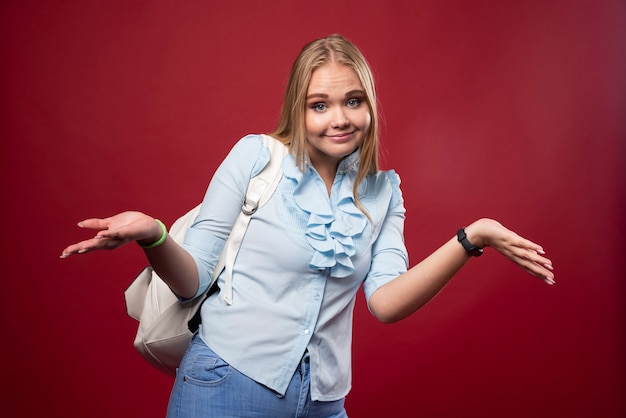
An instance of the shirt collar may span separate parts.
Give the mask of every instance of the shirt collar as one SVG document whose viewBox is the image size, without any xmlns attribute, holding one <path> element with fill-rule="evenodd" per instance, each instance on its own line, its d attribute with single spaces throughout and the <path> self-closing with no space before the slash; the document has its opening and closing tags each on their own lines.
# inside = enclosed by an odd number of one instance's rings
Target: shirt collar
<svg viewBox="0 0 626 418">
<path fill-rule="evenodd" d="M 339 164 L 337 171 L 338 174 L 344 174 L 356 168 L 360 160 L 360 148 L 357 148 L 356 150 L 342 159 Z M 311 167 L 312 165 L 308 153 L 306 156 L 305 165 Z"/>
</svg>

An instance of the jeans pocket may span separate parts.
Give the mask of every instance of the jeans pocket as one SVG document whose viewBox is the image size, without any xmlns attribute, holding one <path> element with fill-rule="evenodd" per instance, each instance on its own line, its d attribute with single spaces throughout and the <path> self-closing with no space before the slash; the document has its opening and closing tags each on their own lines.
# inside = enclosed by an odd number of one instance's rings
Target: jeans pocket
<svg viewBox="0 0 626 418">
<path fill-rule="evenodd" d="M 202 340 L 198 338 L 193 342 L 193 346 L 189 351 L 186 359 L 179 372 L 183 374 L 184 381 L 193 384 L 207 386 L 212 386 L 220 384 L 231 375 L 231 366 L 225 361 L 211 350 Z"/>
</svg>

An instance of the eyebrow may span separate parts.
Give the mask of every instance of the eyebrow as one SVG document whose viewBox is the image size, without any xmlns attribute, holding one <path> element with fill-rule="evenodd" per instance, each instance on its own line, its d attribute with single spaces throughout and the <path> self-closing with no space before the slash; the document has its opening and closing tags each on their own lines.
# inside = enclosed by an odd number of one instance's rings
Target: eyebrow
<svg viewBox="0 0 626 418">
<path fill-rule="evenodd" d="M 356 89 L 357 90 L 352 90 L 346 93 L 344 97 L 349 97 L 359 95 L 364 96 L 365 94 L 364 90 Z M 314 93 L 306 96 L 306 100 L 312 99 L 315 98 L 328 98 L 329 96 L 328 94 L 322 93 Z"/>
</svg>

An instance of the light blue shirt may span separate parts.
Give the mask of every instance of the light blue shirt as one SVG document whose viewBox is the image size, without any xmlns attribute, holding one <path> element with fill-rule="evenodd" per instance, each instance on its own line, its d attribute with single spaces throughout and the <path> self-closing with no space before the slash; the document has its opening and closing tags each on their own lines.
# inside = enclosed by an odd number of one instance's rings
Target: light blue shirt
<svg viewBox="0 0 626 418">
<path fill-rule="evenodd" d="M 233 269 L 233 304 L 228 306 L 216 293 L 203 304 L 200 336 L 208 346 L 240 372 L 280 394 L 284 393 L 305 351 L 309 350 L 311 365 L 311 395 L 313 400 L 332 401 L 346 396 L 351 387 L 351 349 L 353 310 L 356 293 L 362 284 L 367 299 L 381 286 L 406 271 L 408 260 L 403 234 L 405 212 L 398 175 L 392 170 L 368 176 L 359 186 L 359 197 L 373 223 L 355 206 L 352 187 L 357 174 L 359 151 L 341 160 L 329 197 L 324 182 L 312 166 L 307 165 L 303 173 L 299 170 L 292 154 L 286 155 L 282 165 L 283 175 L 273 196 L 252 216 Z M 260 135 L 247 135 L 236 144 L 217 170 L 209 185 L 198 217 L 187 233 L 184 246 L 195 258 L 200 276 L 199 294 L 206 288 L 230 230 L 241 208 L 249 180 L 266 165 L 270 157 Z M 223 279 L 220 275 L 217 284 L 223 289 Z"/>
</svg>

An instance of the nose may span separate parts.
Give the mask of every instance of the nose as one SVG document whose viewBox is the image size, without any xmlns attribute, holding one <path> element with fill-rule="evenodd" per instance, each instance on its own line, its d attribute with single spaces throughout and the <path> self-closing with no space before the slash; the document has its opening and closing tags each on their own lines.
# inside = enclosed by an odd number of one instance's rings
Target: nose
<svg viewBox="0 0 626 418">
<path fill-rule="evenodd" d="M 344 108 L 338 105 L 334 110 L 332 114 L 331 126 L 334 128 L 343 128 L 349 125 L 349 120 Z"/>
</svg>

